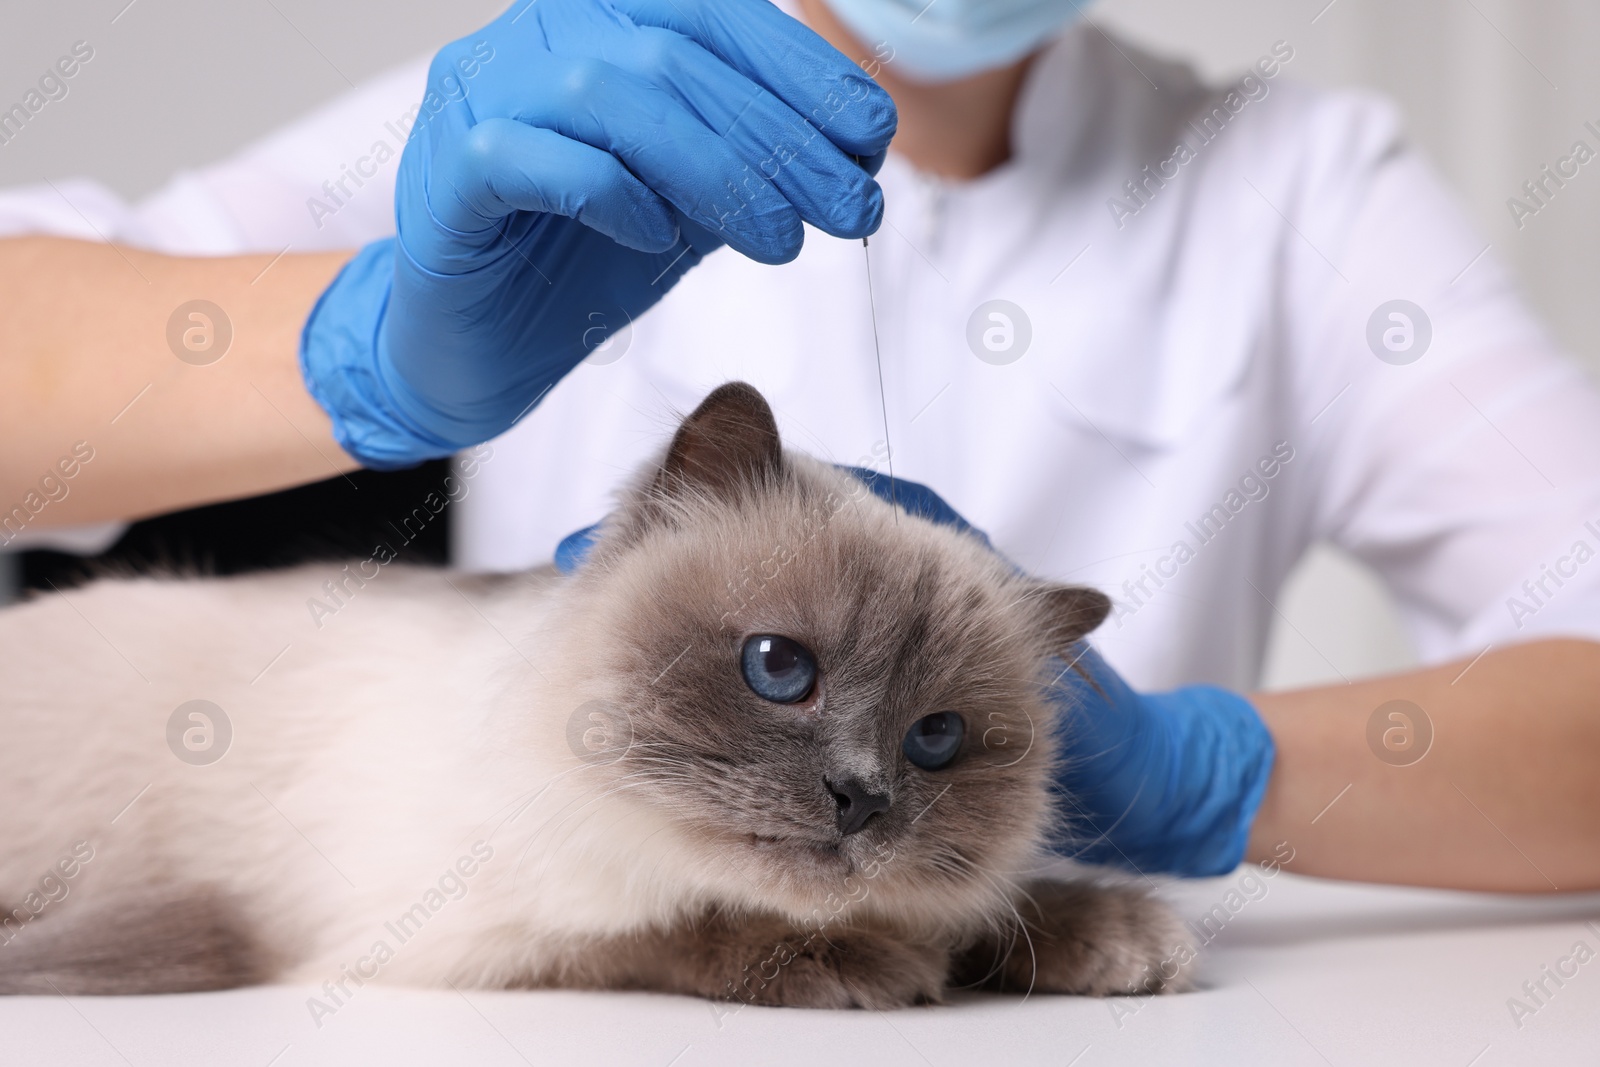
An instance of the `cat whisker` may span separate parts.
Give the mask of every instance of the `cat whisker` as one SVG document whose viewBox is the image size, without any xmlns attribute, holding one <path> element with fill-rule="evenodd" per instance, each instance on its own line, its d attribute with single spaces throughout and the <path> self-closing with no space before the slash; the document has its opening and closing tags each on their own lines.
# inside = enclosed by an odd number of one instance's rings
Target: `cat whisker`
<svg viewBox="0 0 1600 1067">
<path fill-rule="evenodd" d="M 1081 854 L 1090 847 L 1102 841 L 1109 840 L 1110 836 L 1133 809 L 1143 791 L 1143 783 L 1120 815 L 1106 829 L 1097 831 L 1095 838 L 1085 842 L 1069 841 L 1077 850 L 1066 858 L 1072 859 Z M 1144 872 L 1135 867 L 1136 872 L 1154 891 L 1160 887 Z M 1069 797 L 1066 802 L 1076 808 L 1076 803 Z M 1079 814 L 1087 820 L 1087 815 L 1077 808 Z"/>
<path fill-rule="evenodd" d="M 997 944 L 1005 949 L 996 956 L 989 970 L 971 984 L 978 987 L 1004 970 L 1016 949 L 1019 936 L 1026 945 L 1030 956 L 1030 982 L 1023 996 L 1024 1002 L 1030 997 L 1037 980 L 1038 956 L 1029 931 L 1030 925 L 1017 909 L 1016 902 L 1019 898 L 1027 901 L 1037 913 L 1041 911 L 1036 899 L 1011 878 L 998 872 L 988 872 L 965 856 L 950 853 L 947 857 L 993 888 L 997 900 L 1005 906 L 1006 913 L 993 913 L 990 922 Z"/>
</svg>

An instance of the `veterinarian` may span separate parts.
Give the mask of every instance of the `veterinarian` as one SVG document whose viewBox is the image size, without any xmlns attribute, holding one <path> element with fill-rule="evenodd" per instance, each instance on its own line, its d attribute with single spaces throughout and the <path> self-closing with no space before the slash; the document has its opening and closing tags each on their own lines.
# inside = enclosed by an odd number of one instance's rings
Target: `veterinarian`
<svg viewBox="0 0 1600 1067">
<path fill-rule="evenodd" d="M 183 174 L 136 206 L 82 181 L 1 196 L 0 430 L 6 534 L 133 517 L 278 489 L 359 467 L 396 469 L 494 439 L 459 513 L 459 563 L 505 570 L 548 561 L 563 536 L 604 516 L 617 484 L 716 383 L 745 378 L 774 401 L 788 446 L 930 485 L 1025 570 L 1106 589 L 1118 608 L 1097 634 L 1067 741 L 1081 859 L 1196 876 L 1286 856 L 1305 875 L 1536 893 L 1600 888 L 1600 396 L 1540 328 L 1383 103 L 1294 86 L 1294 42 L 1268 40 L 1234 81 L 1214 85 L 1098 31 L 1070 0 L 539 0 L 208 168 Z M 1427 667 L 1396 676 L 1289 693 L 1252 694 L 1283 579 L 1317 539 L 1340 545 L 1383 575 Z"/>
</svg>

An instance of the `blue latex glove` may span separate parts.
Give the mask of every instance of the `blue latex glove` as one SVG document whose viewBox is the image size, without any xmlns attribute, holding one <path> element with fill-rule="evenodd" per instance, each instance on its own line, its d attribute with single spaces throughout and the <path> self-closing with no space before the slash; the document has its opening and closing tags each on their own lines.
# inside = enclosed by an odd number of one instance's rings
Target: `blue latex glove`
<svg viewBox="0 0 1600 1067">
<path fill-rule="evenodd" d="M 1136 693 L 1087 643 L 1081 643 L 1053 689 L 1065 706 L 1061 721 L 1063 765 L 1055 785 L 1076 832 L 1072 840 L 1061 843 L 1062 854 L 1085 863 L 1119 866 L 1143 872 L 1202 877 L 1228 873 L 1242 861 L 1248 837 L 1274 762 L 1275 746 L 1257 712 L 1244 697 L 1214 686 L 1196 685 L 1156 694 Z M 856 468 L 847 468 L 877 494 L 919 517 L 967 531 L 989 542 L 933 491 L 920 484 Z M 571 573 L 584 560 L 600 529 L 598 524 L 568 535 L 556 549 L 555 563 L 563 573 Z"/>
<path fill-rule="evenodd" d="M 347 265 L 315 306 L 302 334 L 301 367 L 310 391 L 331 417 L 341 447 L 367 466 L 383 470 L 411 465 L 489 439 L 511 427 L 568 371 L 656 302 L 686 271 L 723 243 L 762 263 L 788 262 L 801 250 L 803 220 L 835 236 L 859 238 L 877 229 L 882 213 L 882 194 L 873 179 L 897 122 L 892 101 L 863 71 L 810 30 L 765 0 L 532 0 L 518 3 L 481 32 L 445 47 L 433 61 L 421 112 L 398 167 L 395 238 L 370 244 Z"/>
<path fill-rule="evenodd" d="M 1252 824 L 1263 797 L 1275 757 L 1274 741 L 1253 706 L 1241 695 L 1210 685 L 1192 685 L 1153 695 L 1136 692 L 1085 641 L 1058 683 L 1067 707 L 1062 720 L 1064 764 L 1056 783 L 1077 832 L 1062 852 L 1080 862 L 1120 866 L 1145 873 L 1169 873 L 1195 877 L 1224 875 L 1242 863 Z"/>
</svg>

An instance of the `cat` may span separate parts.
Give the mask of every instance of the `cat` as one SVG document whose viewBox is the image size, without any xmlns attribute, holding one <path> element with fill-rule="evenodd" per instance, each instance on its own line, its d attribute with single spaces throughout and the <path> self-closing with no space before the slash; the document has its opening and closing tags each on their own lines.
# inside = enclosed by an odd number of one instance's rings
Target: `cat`
<svg viewBox="0 0 1600 1067">
<path fill-rule="evenodd" d="M 1095 995 L 1175 991 L 1188 979 L 1165 963 L 1188 948 L 1182 927 L 1161 902 L 1130 885 L 1038 877 L 1064 827 L 1051 785 L 1059 707 L 1045 695 L 1060 656 L 1107 616 L 1103 593 L 1025 578 L 972 534 L 899 512 L 841 469 L 782 449 L 771 408 L 752 386 L 727 383 L 684 419 L 663 456 L 634 480 L 578 570 L 482 578 L 397 564 L 338 576 L 339 615 L 305 620 L 329 568 L 313 566 L 235 578 L 125 577 L 43 596 L 0 613 L 0 992 L 113 994 L 208 990 L 276 980 L 320 987 L 306 1004 L 319 1026 L 370 983 L 493 988 L 645 989 L 768 1005 L 885 1008 L 943 1000 L 953 987 Z"/>
</svg>

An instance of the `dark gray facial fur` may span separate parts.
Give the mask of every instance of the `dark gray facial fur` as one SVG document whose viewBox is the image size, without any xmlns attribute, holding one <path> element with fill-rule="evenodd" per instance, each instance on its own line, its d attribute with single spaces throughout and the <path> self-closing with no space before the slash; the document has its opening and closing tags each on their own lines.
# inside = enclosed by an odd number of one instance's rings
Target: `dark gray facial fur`
<svg viewBox="0 0 1600 1067">
<path fill-rule="evenodd" d="M 784 455 L 770 409 L 754 388 L 733 382 L 718 389 L 684 422 L 658 470 L 639 485 L 604 533 L 579 580 L 635 590 L 638 595 L 610 598 L 608 670 L 620 678 L 633 744 L 612 771 L 644 782 L 638 791 L 682 820 L 770 905 L 798 917 L 816 910 L 853 875 L 873 871 L 872 890 L 862 905 L 874 913 L 960 923 L 1036 862 L 1053 827 L 1049 792 L 1056 710 L 1041 696 L 1056 657 L 1103 619 L 1110 603 L 1094 590 L 1042 584 L 1021 576 L 972 536 L 894 511 L 851 476 L 802 456 Z M 743 680 L 739 655 L 747 637 L 766 634 L 791 638 L 814 654 L 820 673 L 812 695 L 795 705 L 763 700 Z M 966 726 L 960 754 L 949 767 L 931 772 L 912 765 L 900 751 L 905 734 L 923 715 L 958 712 Z M 840 832 L 841 782 L 888 801 L 856 834 Z"/>
</svg>

